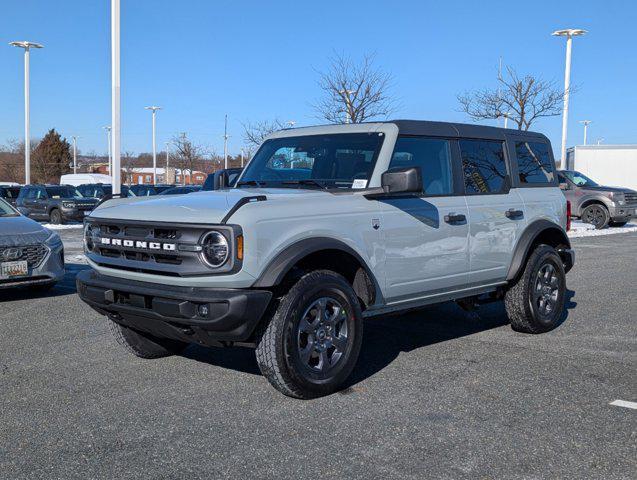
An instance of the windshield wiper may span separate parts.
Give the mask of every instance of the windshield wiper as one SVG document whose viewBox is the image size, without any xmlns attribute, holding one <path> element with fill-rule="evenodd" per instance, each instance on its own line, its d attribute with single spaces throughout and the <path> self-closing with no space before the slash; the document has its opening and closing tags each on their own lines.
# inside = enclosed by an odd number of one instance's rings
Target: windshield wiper
<svg viewBox="0 0 637 480">
<path fill-rule="evenodd" d="M 284 185 L 314 185 L 324 189 L 328 189 L 329 188 L 326 184 L 314 179 L 301 179 L 303 180 L 286 181 L 280 182 Z"/>
<path fill-rule="evenodd" d="M 254 186 L 261 187 L 265 184 L 256 180 L 247 180 L 245 181 L 237 182 L 236 187 L 239 187 L 243 185 L 250 185 Z"/>
</svg>

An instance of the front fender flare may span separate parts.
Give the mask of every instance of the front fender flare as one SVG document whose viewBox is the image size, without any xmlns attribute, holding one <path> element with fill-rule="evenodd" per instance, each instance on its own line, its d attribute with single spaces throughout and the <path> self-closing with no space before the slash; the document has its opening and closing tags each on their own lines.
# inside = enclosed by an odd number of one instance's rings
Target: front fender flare
<svg viewBox="0 0 637 480">
<path fill-rule="evenodd" d="M 382 298 L 382 292 L 379 284 L 375 276 L 364 259 L 351 247 L 339 240 L 328 237 L 315 237 L 298 241 L 287 247 L 272 260 L 263 271 L 253 285 L 256 288 L 260 288 L 276 286 L 283 280 L 286 275 L 300 260 L 309 255 L 324 250 L 340 250 L 356 258 L 366 273 L 373 284 L 376 291 L 376 297 L 377 301 Z"/>
</svg>

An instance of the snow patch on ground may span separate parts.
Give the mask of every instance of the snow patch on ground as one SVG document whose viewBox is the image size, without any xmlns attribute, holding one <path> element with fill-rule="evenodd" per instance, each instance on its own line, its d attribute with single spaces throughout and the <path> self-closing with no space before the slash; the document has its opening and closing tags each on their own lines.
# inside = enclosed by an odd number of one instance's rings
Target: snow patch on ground
<svg viewBox="0 0 637 480">
<path fill-rule="evenodd" d="M 578 221 L 573 221 L 568 235 L 570 238 L 589 237 L 600 236 L 624 233 L 637 232 L 637 223 L 629 223 L 622 227 L 607 227 L 601 230 L 596 230 L 594 226 Z"/>
<path fill-rule="evenodd" d="M 49 229 L 54 230 L 61 230 L 78 229 L 82 229 L 84 224 L 43 224 L 43 226 Z"/>
<path fill-rule="evenodd" d="M 85 256 L 86 255 L 81 255 L 75 254 L 77 255 L 69 255 L 65 256 L 65 262 L 68 263 L 84 264 L 88 264 L 87 260 Z"/>
</svg>

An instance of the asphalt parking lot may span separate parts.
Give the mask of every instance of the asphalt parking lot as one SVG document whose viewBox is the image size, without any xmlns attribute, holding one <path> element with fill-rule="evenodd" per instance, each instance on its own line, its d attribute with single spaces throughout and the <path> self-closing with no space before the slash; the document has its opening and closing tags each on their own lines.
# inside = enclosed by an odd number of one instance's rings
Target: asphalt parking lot
<svg viewBox="0 0 637 480">
<path fill-rule="evenodd" d="M 614 400 L 637 401 L 637 233 L 574 239 L 578 262 L 568 277 L 569 295 L 567 319 L 556 331 L 537 336 L 514 333 L 506 323 L 502 306 L 496 303 L 470 314 L 449 303 L 405 315 L 367 321 L 362 354 L 349 389 L 325 398 L 304 402 L 281 396 L 260 376 L 252 350 L 188 348 L 185 355 L 157 360 L 142 360 L 125 353 L 109 336 L 106 320 L 81 303 L 75 294 L 73 277 L 81 265 L 80 229 L 62 230 L 69 266 L 66 280 L 43 298 L 17 291 L 0 293 L 0 478 L 361 478 L 511 479 L 564 478 L 628 479 L 637 477 L 637 410 L 610 405 Z"/>
</svg>

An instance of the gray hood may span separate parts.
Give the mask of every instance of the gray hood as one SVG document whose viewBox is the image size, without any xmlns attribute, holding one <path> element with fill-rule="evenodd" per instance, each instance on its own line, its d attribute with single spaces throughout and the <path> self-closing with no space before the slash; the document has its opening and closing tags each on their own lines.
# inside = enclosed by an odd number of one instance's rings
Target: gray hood
<svg viewBox="0 0 637 480">
<path fill-rule="evenodd" d="M 300 189 L 246 188 L 200 192 L 183 195 L 165 195 L 109 200 L 91 212 L 90 217 L 109 219 L 161 221 L 168 222 L 199 223 L 219 223 L 230 210 L 241 198 L 254 196 L 265 195 L 269 201 L 292 200 L 298 195 L 303 195 L 305 199 L 309 195 L 323 196 L 331 194 L 324 191 Z"/>
<path fill-rule="evenodd" d="M 0 246 L 8 246 L 32 244 L 42 243 L 50 236 L 51 232 L 36 222 L 23 216 L 15 217 L 0 217 Z"/>
<path fill-rule="evenodd" d="M 592 191 L 619 193 L 637 193 L 637 192 L 628 188 L 621 187 L 605 186 L 584 186 L 579 188 Z"/>
</svg>

